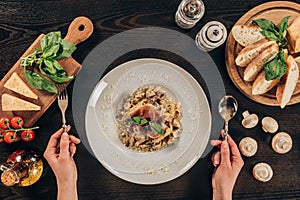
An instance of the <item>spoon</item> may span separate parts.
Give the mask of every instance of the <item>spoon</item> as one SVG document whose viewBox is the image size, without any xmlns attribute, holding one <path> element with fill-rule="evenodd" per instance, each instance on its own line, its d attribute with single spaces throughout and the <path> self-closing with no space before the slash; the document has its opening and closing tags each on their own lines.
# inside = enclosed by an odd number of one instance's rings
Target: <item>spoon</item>
<svg viewBox="0 0 300 200">
<path fill-rule="evenodd" d="M 220 114 L 225 121 L 224 141 L 225 140 L 227 140 L 228 128 L 228 124 L 229 120 L 233 118 L 234 117 L 236 113 L 238 108 L 238 104 L 236 100 L 233 96 L 227 95 L 220 100 L 218 108 Z"/>
</svg>

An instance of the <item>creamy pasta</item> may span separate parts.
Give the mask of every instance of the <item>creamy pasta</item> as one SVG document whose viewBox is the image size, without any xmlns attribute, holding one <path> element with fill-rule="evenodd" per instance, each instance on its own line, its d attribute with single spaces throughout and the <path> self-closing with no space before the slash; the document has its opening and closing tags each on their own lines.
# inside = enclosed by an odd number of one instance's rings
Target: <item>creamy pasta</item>
<svg viewBox="0 0 300 200">
<path fill-rule="evenodd" d="M 178 138 L 182 129 L 181 124 L 182 112 L 180 103 L 176 103 L 170 98 L 166 94 L 160 87 L 154 86 L 144 86 L 139 88 L 127 98 L 122 106 L 118 111 L 117 122 L 117 129 L 121 142 L 128 147 L 140 151 L 148 152 L 158 150 L 173 142 L 177 138 Z"/>
</svg>

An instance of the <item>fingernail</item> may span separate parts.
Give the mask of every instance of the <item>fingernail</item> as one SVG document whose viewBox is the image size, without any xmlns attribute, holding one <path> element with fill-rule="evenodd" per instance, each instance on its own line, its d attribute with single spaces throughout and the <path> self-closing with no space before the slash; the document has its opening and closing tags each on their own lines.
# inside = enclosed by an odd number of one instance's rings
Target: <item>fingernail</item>
<svg viewBox="0 0 300 200">
<path fill-rule="evenodd" d="M 68 141 L 69 139 L 69 135 L 65 132 L 64 132 L 61 137 L 62 141 Z"/>
<path fill-rule="evenodd" d="M 228 144 L 227 141 L 224 141 L 222 146 L 223 146 L 224 149 L 227 149 L 228 148 Z"/>
</svg>

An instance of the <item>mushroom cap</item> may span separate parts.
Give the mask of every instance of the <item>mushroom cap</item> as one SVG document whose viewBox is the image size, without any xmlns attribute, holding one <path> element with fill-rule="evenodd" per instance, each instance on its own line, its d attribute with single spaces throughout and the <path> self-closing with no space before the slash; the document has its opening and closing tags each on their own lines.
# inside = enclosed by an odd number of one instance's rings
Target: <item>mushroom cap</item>
<svg viewBox="0 0 300 200">
<path fill-rule="evenodd" d="M 290 135 L 284 132 L 278 132 L 272 139 L 272 147 L 274 151 L 280 154 L 284 154 L 290 151 L 293 145 L 292 139 Z"/>
<path fill-rule="evenodd" d="M 277 131 L 279 127 L 278 123 L 274 118 L 270 117 L 264 117 L 261 122 L 262 124 L 262 129 L 267 133 L 273 133 L 277 132 Z"/>
<path fill-rule="evenodd" d="M 271 179 L 273 175 L 273 171 L 270 165 L 266 163 L 260 163 L 256 164 L 253 168 L 252 173 L 255 179 L 257 179 L 259 181 L 263 182 L 267 182 Z"/>
<path fill-rule="evenodd" d="M 258 144 L 257 144 L 256 140 L 250 137 L 246 137 L 242 139 L 239 144 L 239 148 L 241 152 L 244 156 L 249 157 L 254 156 L 256 153 L 258 148 Z"/>
<path fill-rule="evenodd" d="M 249 129 L 255 127 L 258 123 L 259 120 L 257 115 L 255 114 L 251 114 L 247 111 L 244 111 L 242 114 L 244 118 L 242 121 L 243 128 L 244 127 Z"/>
</svg>

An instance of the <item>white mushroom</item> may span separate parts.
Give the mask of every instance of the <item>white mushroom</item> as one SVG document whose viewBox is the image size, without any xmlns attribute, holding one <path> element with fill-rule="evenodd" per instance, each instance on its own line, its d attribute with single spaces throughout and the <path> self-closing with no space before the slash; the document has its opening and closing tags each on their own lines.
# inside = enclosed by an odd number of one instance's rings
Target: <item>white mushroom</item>
<svg viewBox="0 0 300 200">
<path fill-rule="evenodd" d="M 271 167 L 271 166 L 266 163 L 260 163 L 256 164 L 253 168 L 252 173 L 255 179 L 257 179 L 257 180 L 262 182 L 266 182 L 270 180 L 271 180 L 271 179 L 273 175 L 273 171 Z"/>
<path fill-rule="evenodd" d="M 257 151 L 258 147 L 258 145 L 255 139 L 254 139 L 250 137 L 246 137 L 242 139 L 239 144 L 239 148 L 241 152 L 244 156 L 250 157 L 255 155 Z"/>
<path fill-rule="evenodd" d="M 274 151 L 280 154 L 284 154 L 290 151 L 292 147 L 292 139 L 289 134 L 288 134 L 284 132 L 279 132 L 273 137 L 272 142 L 272 147 Z"/>
<path fill-rule="evenodd" d="M 250 114 L 248 110 L 247 110 L 243 112 L 242 115 L 244 119 L 242 120 L 242 124 L 244 127 L 249 129 L 255 127 L 258 123 L 259 119 L 258 121 L 258 116 L 255 114 Z"/>
<path fill-rule="evenodd" d="M 278 128 L 279 127 L 277 122 L 274 118 L 270 117 L 264 117 L 262 120 L 262 129 L 267 133 L 273 133 L 277 132 Z"/>
</svg>

